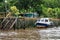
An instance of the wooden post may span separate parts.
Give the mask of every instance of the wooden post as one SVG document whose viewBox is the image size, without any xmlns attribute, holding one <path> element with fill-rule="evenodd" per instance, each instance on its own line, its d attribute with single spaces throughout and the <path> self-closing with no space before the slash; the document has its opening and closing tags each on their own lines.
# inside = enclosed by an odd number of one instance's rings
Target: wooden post
<svg viewBox="0 0 60 40">
<path fill-rule="evenodd" d="M 17 26 L 17 22 L 18 18 L 16 16 L 16 20 L 17 19 L 15 24 L 14 29 L 15 30 Z"/>
<path fill-rule="evenodd" d="M 17 26 L 17 22 L 16 20 L 16 23 L 15 30 Z M 17 17 L 15 18 L 17 19 Z"/>
</svg>

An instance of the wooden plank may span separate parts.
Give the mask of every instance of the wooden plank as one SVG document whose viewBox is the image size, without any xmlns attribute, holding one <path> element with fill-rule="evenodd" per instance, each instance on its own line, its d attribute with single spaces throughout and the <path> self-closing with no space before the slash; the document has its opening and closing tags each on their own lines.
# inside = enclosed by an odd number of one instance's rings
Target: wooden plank
<svg viewBox="0 0 60 40">
<path fill-rule="evenodd" d="M 3 28 L 5 28 L 6 27 L 10 20 L 8 21 L 7 22 Z"/>
<path fill-rule="evenodd" d="M 7 15 L 3 20 L 1 23 L 3 23 L 11 13 L 7 14 Z"/>
<path fill-rule="evenodd" d="M 12 24 L 9 29 L 11 29 L 16 22 L 17 21 L 17 17 L 14 22 Z"/>
</svg>

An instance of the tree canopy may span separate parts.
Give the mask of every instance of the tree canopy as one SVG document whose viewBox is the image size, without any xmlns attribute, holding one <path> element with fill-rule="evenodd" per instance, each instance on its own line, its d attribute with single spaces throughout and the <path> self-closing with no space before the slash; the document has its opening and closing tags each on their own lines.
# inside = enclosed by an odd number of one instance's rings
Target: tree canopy
<svg viewBox="0 0 60 40">
<path fill-rule="evenodd" d="M 0 0 L 0 12 L 6 11 L 5 8 L 6 4 L 7 6 L 7 8 L 9 11 L 12 6 L 16 6 L 16 7 L 19 11 L 20 13 L 29 12 L 37 12 L 40 16 L 47 17 L 55 17 L 59 18 L 60 16 L 59 17 L 60 11 L 60 0 L 6 0 L 7 2 L 8 3 L 4 3 L 5 0 L 3 1 L 4 0 Z"/>
</svg>

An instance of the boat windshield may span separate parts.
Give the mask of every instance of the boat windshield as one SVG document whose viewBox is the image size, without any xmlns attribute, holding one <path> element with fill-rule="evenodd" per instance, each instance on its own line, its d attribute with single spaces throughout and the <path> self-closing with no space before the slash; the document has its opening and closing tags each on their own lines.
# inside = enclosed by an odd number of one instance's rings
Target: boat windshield
<svg viewBox="0 0 60 40">
<path fill-rule="evenodd" d="M 42 23 L 44 20 L 41 20 Z"/>
<path fill-rule="evenodd" d="M 45 21 L 46 22 L 48 22 L 47 18 Z"/>
</svg>

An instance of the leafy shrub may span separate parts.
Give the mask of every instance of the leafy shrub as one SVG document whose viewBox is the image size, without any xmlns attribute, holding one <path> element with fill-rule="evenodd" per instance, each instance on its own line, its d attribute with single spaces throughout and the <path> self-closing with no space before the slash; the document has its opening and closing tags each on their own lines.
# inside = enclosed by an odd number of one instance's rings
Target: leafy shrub
<svg viewBox="0 0 60 40">
<path fill-rule="evenodd" d="M 19 12 L 19 10 L 15 7 L 17 6 L 13 6 L 10 8 L 13 14 L 13 15 L 18 16 Z"/>
</svg>

